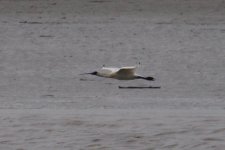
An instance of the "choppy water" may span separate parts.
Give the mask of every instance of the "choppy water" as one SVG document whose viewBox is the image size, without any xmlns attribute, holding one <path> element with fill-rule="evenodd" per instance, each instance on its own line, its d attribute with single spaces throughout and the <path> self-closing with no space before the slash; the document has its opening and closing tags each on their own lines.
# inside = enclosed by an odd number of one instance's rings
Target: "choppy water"
<svg viewBox="0 0 225 150">
<path fill-rule="evenodd" d="M 224 139 L 225 123 L 224 111 L 196 110 L 142 110 L 138 109 L 134 110 L 97 109 L 81 110 L 52 110 L 48 109 L 38 110 L 11 110 L 7 109 L 5 110 L 1 110 L 0 121 L 0 149 L 37 149 L 41 150 L 54 149 L 63 149 L 67 150 L 74 149 L 104 149 L 108 150 L 117 149 L 138 149 L 142 150 L 157 149 L 181 149 L 188 150 L 192 149 L 211 150 L 222 150 L 225 145 Z"/>
</svg>

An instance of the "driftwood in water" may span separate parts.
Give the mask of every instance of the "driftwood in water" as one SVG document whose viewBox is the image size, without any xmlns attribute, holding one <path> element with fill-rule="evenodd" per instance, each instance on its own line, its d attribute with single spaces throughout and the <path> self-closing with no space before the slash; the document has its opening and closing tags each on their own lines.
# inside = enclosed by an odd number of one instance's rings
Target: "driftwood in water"
<svg viewBox="0 0 225 150">
<path fill-rule="evenodd" d="M 151 86 L 145 87 L 131 86 L 126 87 L 120 86 L 117 88 L 124 89 L 157 89 L 162 88 L 158 86 L 156 87 Z"/>
</svg>

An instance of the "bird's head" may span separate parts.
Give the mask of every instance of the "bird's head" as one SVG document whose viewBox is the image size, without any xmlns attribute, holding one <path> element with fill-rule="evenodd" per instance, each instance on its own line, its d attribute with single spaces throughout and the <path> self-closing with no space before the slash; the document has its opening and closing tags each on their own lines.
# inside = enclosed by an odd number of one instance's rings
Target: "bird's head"
<svg viewBox="0 0 225 150">
<path fill-rule="evenodd" d="M 79 75 L 84 75 L 88 74 L 93 75 L 97 75 L 97 71 L 96 71 L 89 73 L 85 73 Z"/>
<path fill-rule="evenodd" d="M 98 72 L 96 71 L 89 73 L 92 75 L 97 75 Z"/>
</svg>

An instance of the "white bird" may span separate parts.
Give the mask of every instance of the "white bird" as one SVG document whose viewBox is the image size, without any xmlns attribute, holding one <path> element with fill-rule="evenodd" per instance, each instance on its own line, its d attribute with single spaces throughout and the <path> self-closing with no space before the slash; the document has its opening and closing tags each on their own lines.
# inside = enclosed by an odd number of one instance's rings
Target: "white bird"
<svg viewBox="0 0 225 150">
<path fill-rule="evenodd" d="M 89 74 L 99 76 L 101 77 L 112 78 L 120 80 L 127 80 L 142 79 L 152 81 L 156 80 L 154 78 L 149 76 L 150 77 L 146 77 L 136 74 L 135 71 L 136 67 L 134 66 L 131 66 L 127 67 L 118 68 L 110 67 L 103 67 L 101 70 L 92 72 L 90 73 L 84 73 L 80 75 Z"/>
</svg>

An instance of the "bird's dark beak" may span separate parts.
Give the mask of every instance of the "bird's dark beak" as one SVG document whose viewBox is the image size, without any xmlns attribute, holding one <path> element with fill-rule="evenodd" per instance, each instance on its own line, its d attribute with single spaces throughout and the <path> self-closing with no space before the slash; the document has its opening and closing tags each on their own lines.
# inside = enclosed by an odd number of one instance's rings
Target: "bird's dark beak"
<svg viewBox="0 0 225 150">
<path fill-rule="evenodd" d="M 90 74 L 92 73 L 83 73 L 81 74 L 78 75 L 85 75 Z"/>
<path fill-rule="evenodd" d="M 87 73 L 83 73 L 79 75 L 89 75 L 87 74 L 93 75 L 97 75 L 97 74 L 96 70 L 95 72 Z"/>
</svg>

